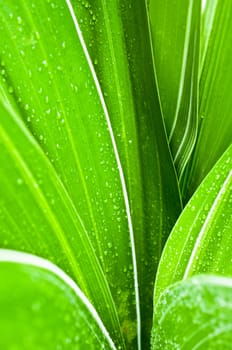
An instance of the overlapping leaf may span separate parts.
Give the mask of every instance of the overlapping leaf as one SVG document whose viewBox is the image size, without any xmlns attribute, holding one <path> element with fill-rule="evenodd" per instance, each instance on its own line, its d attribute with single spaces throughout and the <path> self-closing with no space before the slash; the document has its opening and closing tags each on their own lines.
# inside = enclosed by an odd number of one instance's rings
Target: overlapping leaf
<svg viewBox="0 0 232 350">
<path fill-rule="evenodd" d="M 72 277 L 95 306 L 106 327 L 77 287 L 77 302 L 73 290 L 50 271 L 22 263 L 1 263 L 0 275 L 8 282 L 0 290 L 3 306 L 9 296 L 5 291 L 19 288 L 19 295 L 13 294 L 12 305 L 17 311 L 14 325 L 16 334 L 23 333 L 23 346 L 18 337 L 12 345 L 9 336 L 10 323 L 3 321 L 4 335 L 0 340 L 3 344 L 32 348 L 38 341 L 37 327 L 29 340 L 27 329 L 32 312 L 40 313 L 41 309 L 32 309 L 36 289 L 40 284 L 41 300 L 48 304 L 48 299 L 57 294 L 61 302 L 48 305 L 49 318 L 41 313 L 39 326 L 49 329 L 39 341 L 46 347 L 52 337 L 48 323 L 54 324 L 55 342 L 69 346 L 70 339 L 77 348 L 115 347 L 105 327 L 118 348 L 137 349 L 148 347 L 152 311 L 151 302 L 156 269 L 163 245 L 180 209 L 179 193 L 162 119 L 156 87 L 153 62 L 156 68 L 161 103 L 177 170 L 182 182 L 186 200 L 231 141 L 230 94 L 230 31 L 232 7 L 229 1 L 206 2 L 201 35 L 200 82 L 200 133 L 191 163 L 182 175 L 195 144 L 198 124 L 197 113 L 200 1 L 150 1 L 150 10 L 154 49 L 154 63 L 152 59 L 145 1 L 71 1 L 49 1 L 8 0 L 1 3 L 0 22 L 1 37 L 0 124 L 0 214 L 1 246 L 31 252 L 49 259 L 57 264 Z M 227 347 L 231 326 L 229 319 L 230 280 L 208 277 L 194 278 L 169 287 L 172 283 L 198 273 L 211 272 L 231 276 L 232 270 L 228 261 L 232 261 L 230 233 L 232 226 L 232 145 L 192 198 L 176 225 L 168 242 L 161 260 L 156 287 L 155 304 L 157 313 L 153 333 L 153 347 L 171 349 L 180 346 L 184 348 Z M 52 318 L 56 311 L 62 316 L 65 308 L 71 315 L 61 332 L 56 332 L 67 318 Z M 23 308 L 23 288 L 29 292 Z M 140 302 L 142 318 L 142 346 L 140 331 Z M 188 327 L 190 321 L 195 328 L 195 333 Z M 224 335 L 219 337 L 216 328 Z M 19 317 L 23 317 L 25 322 L 19 322 Z M 75 339 L 74 332 L 81 338 Z M 219 54 L 213 52 L 217 47 Z"/>
<path fill-rule="evenodd" d="M 179 175 L 181 177 L 194 147 L 196 141 L 198 125 L 198 74 L 199 48 L 201 1 L 187 0 L 168 1 L 158 0 L 151 0 L 149 3 L 149 9 L 154 55 L 154 60 L 157 74 L 157 78 L 161 104 L 174 161 Z"/>
<path fill-rule="evenodd" d="M 199 101 L 199 116 L 201 120 L 199 135 L 191 164 L 186 175 L 185 194 L 185 198 L 188 199 L 197 187 L 226 149 L 232 142 L 232 119 L 231 115 L 232 105 L 232 94 L 231 90 L 232 70 L 231 60 L 232 52 L 231 39 L 232 41 L 232 4 L 230 0 L 217 0 L 213 1 L 207 0 L 203 16 L 201 35 L 201 49 Z"/>
<path fill-rule="evenodd" d="M 52 350 L 63 349 L 94 349 L 116 349 L 94 308 L 89 302 L 74 282 L 62 271 L 51 263 L 38 257 L 27 254 L 14 251 L 9 251 L 0 249 L 0 278 L 1 282 L 0 289 L 0 327 L 1 331 L 0 338 L 0 348 L 7 350 L 17 349 L 32 350 L 48 349 Z"/>
<path fill-rule="evenodd" d="M 120 328 L 118 318 L 106 278 L 99 263 L 85 228 L 64 187 L 51 164 L 46 157 L 38 144 L 30 134 L 12 106 L 8 105 L 6 100 L 1 100 L 0 109 L 1 118 L 0 137 L 0 151 L 1 166 L 0 179 L 1 183 L 0 192 L 1 203 L 0 212 L 1 238 L 1 247 L 6 247 L 34 253 L 47 258 L 56 263 L 75 279 L 86 294 L 97 306 L 98 310 L 112 332 L 119 332 L 116 337 L 120 339 Z"/>
<path fill-rule="evenodd" d="M 165 241 L 175 221 L 180 210 L 180 202 L 176 180 L 168 148 L 162 120 L 154 77 L 146 7 L 145 1 L 127 1 L 123 0 L 117 1 L 90 0 L 86 2 L 78 1 L 72 1 L 77 18 L 80 22 L 80 26 L 89 51 L 104 94 L 104 98 L 110 113 L 110 117 L 124 171 L 129 196 L 133 226 L 135 234 L 135 244 L 136 250 L 139 286 L 141 303 L 143 344 L 149 344 L 149 337 L 152 317 L 150 305 L 152 301 L 152 296 L 156 267 Z"/>
<path fill-rule="evenodd" d="M 128 343 L 137 343 L 136 334 L 139 327 L 139 311 L 137 287 L 137 278 L 133 236 L 126 190 L 122 170 L 105 104 L 77 22 L 69 2 L 58 1 L 13 1 L 9 0 L 1 4 L 0 25 L 2 35 L 1 44 L 1 173 L 2 180 L 1 193 L 1 246 L 29 251 L 51 259 L 73 276 L 90 298 L 115 338 L 123 346 L 122 333 Z"/>
<path fill-rule="evenodd" d="M 231 251 L 232 241 L 231 231 L 232 229 L 232 146 L 230 146 L 223 156 L 206 178 L 197 190 L 185 208 L 173 229 L 162 255 L 158 271 L 155 293 L 155 302 L 157 302 L 160 293 L 169 285 L 179 280 L 184 279 L 194 274 L 204 273 L 202 272 L 219 274 L 227 276 L 232 276 L 232 249 Z"/>
<path fill-rule="evenodd" d="M 167 288 L 160 298 L 156 310 L 156 315 L 154 321 L 152 340 L 152 350 L 162 349 L 169 350 L 177 349 L 186 350 L 206 350 L 204 349 L 216 350 L 220 349 L 227 350 L 231 349 L 232 324 L 232 320 L 231 316 L 232 312 L 232 279 L 212 276 L 202 275 L 176 284 Z"/>
</svg>

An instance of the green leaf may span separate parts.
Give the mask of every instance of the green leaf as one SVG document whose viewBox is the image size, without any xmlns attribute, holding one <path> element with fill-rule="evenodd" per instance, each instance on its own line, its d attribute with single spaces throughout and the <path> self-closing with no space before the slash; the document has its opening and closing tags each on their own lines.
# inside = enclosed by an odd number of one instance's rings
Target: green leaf
<svg viewBox="0 0 232 350">
<path fill-rule="evenodd" d="M 104 100 L 80 32 L 78 30 L 79 42 L 66 7 L 57 1 L 48 5 L 38 1 L 38 10 L 27 1 L 20 7 L 11 5 L 12 13 L 7 6 L 3 14 L 5 37 L 2 45 L 3 49 L 4 77 L 6 81 L 5 94 L 12 92 L 21 111 L 21 115 L 37 140 L 50 159 L 81 218 L 109 282 L 122 324 L 121 328 L 130 343 L 135 336 L 134 308 L 129 311 L 127 305 L 133 305 L 133 277 L 136 285 L 136 265 L 133 239 L 135 240 L 142 313 L 148 324 L 144 329 L 151 327 L 151 306 L 155 272 L 163 245 L 180 210 L 180 202 L 175 175 L 168 148 L 157 96 L 152 65 L 146 9 L 145 4 L 135 3 L 135 11 L 131 12 L 129 5 L 124 12 L 121 6 L 115 4 L 99 7 L 97 1 L 92 8 L 76 2 L 77 20 L 91 16 L 91 28 L 99 33 L 99 41 L 95 40 L 90 51 L 104 92 L 115 136 L 112 133 Z M 114 141 L 115 137 L 125 173 L 130 202 L 128 202 L 121 166 Z M 79 28 L 70 4 L 68 3 L 76 28 Z M 135 233 L 134 239 L 130 220 L 129 204 Z M 131 45 L 139 35 L 141 39 L 132 50 Z M 110 31 L 107 18 L 112 18 L 112 26 L 115 30 Z M 50 18 L 45 30 L 43 19 Z M 147 61 L 145 68 L 140 65 L 141 59 Z M 132 19 L 128 26 L 128 13 Z M 92 31 L 88 27 L 88 32 L 91 37 Z M 139 50 L 143 57 L 136 55 Z M 118 262 L 122 266 L 118 272 Z M 14 59 L 8 57 L 9 51 Z M 93 57 L 98 51 L 100 56 Z M 133 314 L 126 318 L 127 313 Z M 82 25 L 85 38 L 86 33 Z M 97 302 L 96 307 L 102 304 Z M 136 13 L 136 18 L 131 14 Z"/>
<path fill-rule="evenodd" d="M 157 74 L 158 85 L 161 103 L 171 149 L 179 177 L 182 177 L 183 171 L 189 159 L 194 147 L 196 141 L 198 125 L 198 74 L 200 25 L 201 1 L 187 0 L 177 0 L 173 1 L 163 0 L 150 0 L 149 7 L 154 56 L 154 62 Z"/>
<path fill-rule="evenodd" d="M 232 227 L 232 146 L 230 146 L 197 190 L 185 208 L 173 229 L 165 248 L 160 263 L 156 283 L 155 298 L 156 303 L 161 292 L 168 286 L 177 281 L 199 273 L 216 273 L 227 276 L 232 276 L 232 249 L 231 251 L 232 239 L 231 233 Z"/>
<path fill-rule="evenodd" d="M 158 99 L 153 67 L 147 14 L 145 1 L 122 0 L 118 1 L 89 0 L 88 2 L 72 1 L 76 16 L 79 20 L 81 29 L 103 92 L 105 101 L 108 109 L 120 157 L 124 171 L 129 198 L 133 226 L 134 230 L 141 308 L 143 345 L 149 342 L 152 315 L 150 306 L 152 302 L 155 273 L 164 243 L 180 211 L 181 207 L 176 179 L 168 148 Z"/>
<path fill-rule="evenodd" d="M 126 187 L 123 173 L 111 125 L 101 90 L 70 2 L 56 1 L 8 1 L 2 3 L 0 16 L 1 44 L 1 159 L 1 177 L 4 184 L 1 188 L 1 246 L 31 252 L 50 259 L 61 267 L 75 279 L 94 305 L 117 343 L 124 347 L 124 337 L 128 343 L 137 344 L 136 336 L 140 337 L 140 322 L 135 248 Z"/>
<path fill-rule="evenodd" d="M 68 277 L 63 271 L 48 261 L 31 255 L 14 251 L 0 249 L 0 278 L 2 282 L 0 288 L 0 327 L 1 331 L 0 338 L 0 348 L 7 350 L 15 350 L 70 349 L 116 349 L 113 343 L 95 310 L 78 287 L 73 280 Z"/>
<path fill-rule="evenodd" d="M 199 75 L 201 75 L 205 60 L 208 47 L 211 33 L 213 25 L 215 18 L 216 10 L 220 0 L 212 1 L 207 0 L 203 0 L 202 3 L 201 23 L 201 27 L 200 54 L 200 60 Z"/>
<path fill-rule="evenodd" d="M 120 327 L 111 293 L 106 279 L 84 226 L 64 187 L 51 164 L 35 140 L 26 128 L 12 105 L 8 105 L 6 100 L 0 99 L 0 113 L 1 117 L 0 134 L 0 157 L 2 168 L 0 174 L 0 209 L 1 247 L 21 250 L 33 253 L 47 258 L 60 266 L 77 282 L 84 292 L 96 306 L 113 335 L 121 342 Z"/>
<path fill-rule="evenodd" d="M 167 288 L 160 298 L 156 310 L 152 335 L 152 350 L 162 349 L 169 350 L 177 349 L 186 350 L 203 350 L 207 349 L 214 350 L 222 349 L 227 350 L 231 349 L 232 320 L 231 316 L 232 310 L 232 279 L 213 276 L 201 275 L 176 284 Z"/>
<path fill-rule="evenodd" d="M 231 90 L 232 68 L 231 62 L 232 50 L 231 44 L 232 36 L 232 2 L 229 0 L 217 0 L 215 1 L 206 1 L 206 4 L 203 17 L 201 36 L 202 45 L 201 50 L 201 60 L 199 98 L 199 115 L 201 120 L 199 134 L 191 163 L 186 175 L 185 194 L 185 200 L 187 200 L 223 153 L 232 142 L 232 133 L 231 135 L 232 123 L 231 113 L 232 105 L 232 95 Z"/>
</svg>

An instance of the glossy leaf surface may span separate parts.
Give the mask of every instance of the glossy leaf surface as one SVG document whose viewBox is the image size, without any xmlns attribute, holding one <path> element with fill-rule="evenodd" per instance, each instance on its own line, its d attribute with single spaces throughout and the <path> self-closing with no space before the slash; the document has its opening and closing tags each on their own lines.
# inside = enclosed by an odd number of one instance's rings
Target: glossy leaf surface
<svg viewBox="0 0 232 350">
<path fill-rule="evenodd" d="M 0 249 L 0 279 L 5 282 L 0 284 L 0 327 L 1 331 L 0 336 L 0 345 L 1 349 L 10 350 L 18 350 L 67 349 L 71 349 L 75 350 L 80 349 L 116 349 L 94 308 L 89 302 L 74 282 L 62 271 L 54 265 L 46 260 L 27 254 L 14 251 L 9 251 Z"/>
<path fill-rule="evenodd" d="M 232 279 L 213 276 L 201 275 L 176 284 L 167 288 L 161 296 L 157 305 L 152 337 L 152 350 L 162 349 L 169 350 L 177 349 L 186 350 L 203 350 L 207 349 L 214 350 L 222 349 L 227 350 L 231 349 L 232 324 L 232 320 L 231 316 L 232 312 Z"/>
<path fill-rule="evenodd" d="M 0 188 L 1 208 L 0 214 L 1 232 L 1 246 L 30 252 L 47 258 L 62 267 L 80 286 L 90 300 L 96 303 L 98 311 L 104 315 L 103 319 L 107 321 L 108 326 L 112 331 L 120 328 L 113 300 L 107 282 L 88 236 L 86 229 L 54 169 L 36 141 L 30 134 L 14 109 L 4 100 L 0 105 L 1 123 L 0 132 L 1 160 L 2 168 L 0 174 L 1 184 Z"/>
<path fill-rule="evenodd" d="M 118 1 L 91 0 L 86 3 L 79 1 L 72 1 L 76 16 L 80 21 L 80 26 L 90 54 L 97 75 L 100 82 L 113 128 L 118 149 L 124 172 L 129 197 L 135 240 L 139 286 L 141 306 L 143 344 L 149 345 L 149 340 L 152 316 L 151 307 L 155 273 L 162 248 L 179 213 L 181 208 L 176 178 L 167 144 L 157 93 L 152 60 L 146 5 L 145 1 L 122 0 Z"/>
<path fill-rule="evenodd" d="M 90 298 L 114 336 L 123 347 L 123 336 L 128 343 L 137 343 L 136 337 L 140 322 L 137 286 L 136 262 L 133 233 L 124 178 L 108 114 L 96 76 L 70 3 L 61 1 L 16 1 L 3 2 L 0 17 L 0 29 L 3 34 L 1 42 L 1 113 L 2 117 L 1 126 L 1 176 L 5 184 L 1 188 L 1 203 L 2 215 L 0 223 L 1 227 L 1 246 L 29 251 L 51 259 L 70 273 L 66 265 L 72 265 L 71 274 Z"/>
<path fill-rule="evenodd" d="M 191 163 L 187 173 L 187 180 L 185 186 L 185 200 L 187 200 L 223 153 L 232 142 L 232 120 L 231 116 L 232 104 L 232 94 L 231 90 L 232 70 L 231 62 L 232 50 L 231 44 L 232 36 L 232 2 L 229 0 L 219 0 L 213 1 L 207 0 L 205 7 L 202 24 L 201 37 L 202 44 L 201 51 L 201 61 L 199 95 L 199 108 L 200 126 L 198 138 Z"/>
<path fill-rule="evenodd" d="M 164 0 L 151 0 L 149 3 L 149 9 L 154 55 L 154 62 L 157 74 L 158 87 L 159 91 L 162 109 L 169 138 L 170 145 L 178 174 L 181 177 L 194 147 L 196 141 L 198 126 L 198 74 L 200 23 L 201 0 L 178 0 L 172 1 Z"/>
<path fill-rule="evenodd" d="M 183 211 L 174 228 L 165 247 L 160 263 L 156 282 L 155 299 L 156 303 L 160 294 L 166 287 L 179 280 L 185 279 L 190 276 L 201 273 L 213 273 L 228 276 L 232 276 L 232 249 L 231 251 L 232 239 L 231 233 L 232 227 L 232 147 L 231 145 L 197 190 Z"/>
</svg>

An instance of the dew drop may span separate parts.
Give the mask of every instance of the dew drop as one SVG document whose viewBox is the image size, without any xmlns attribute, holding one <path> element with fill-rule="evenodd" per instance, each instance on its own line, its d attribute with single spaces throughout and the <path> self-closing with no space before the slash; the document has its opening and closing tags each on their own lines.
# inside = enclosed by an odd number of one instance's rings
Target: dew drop
<svg viewBox="0 0 232 350">
<path fill-rule="evenodd" d="M 23 182 L 22 178 L 18 178 L 17 181 L 17 183 L 19 186 L 23 184 Z"/>
<path fill-rule="evenodd" d="M 19 15 L 17 18 L 17 22 L 19 25 L 22 24 L 22 19 Z"/>
<path fill-rule="evenodd" d="M 191 207 L 191 211 L 194 212 L 196 208 L 193 204 Z"/>
<path fill-rule="evenodd" d="M 39 40 L 40 39 L 40 35 L 38 31 L 36 31 L 35 34 L 36 39 Z"/>
</svg>

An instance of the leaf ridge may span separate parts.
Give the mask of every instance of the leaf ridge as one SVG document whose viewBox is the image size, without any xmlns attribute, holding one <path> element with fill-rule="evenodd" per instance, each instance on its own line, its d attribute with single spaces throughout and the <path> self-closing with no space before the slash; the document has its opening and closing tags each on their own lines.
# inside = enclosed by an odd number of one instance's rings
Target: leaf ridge
<svg viewBox="0 0 232 350">
<path fill-rule="evenodd" d="M 42 210 L 46 206 L 46 213 L 45 218 L 48 222 L 61 245 L 64 250 L 68 255 L 74 275 L 78 281 L 82 284 L 83 291 L 88 295 L 88 289 L 80 271 L 78 262 L 73 253 L 72 247 L 69 244 L 65 237 L 63 229 L 60 225 L 59 221 L 56 215 L 52 213 L 52 210 L 44 195 L 37 185 L 35 187 L 36 181 L 33 175 L 27 165 L 16 150 L 4 129 L 0 125 L 0 132 L 2 135 L 2 139 L 8 148 L 11 155 L 17 161 L 20 168 L 24 173 L 27 182 L 36 201 Z M 86 251 L 90 253 L 91 263 L 92 267 L 96 274 L 97 278 L 102 284 L 102 289 L 105 293 L 107 302 L 111 306 L 114 313 L 112 316 L 113 321 L 117 323 L 118 328 L 120 329 L 118 317 L 113 299 L 111 293 L 108 282 L 106 279 L 99 262 L 95 254 L 87 232 L 73 204 L 69 200 L 68 193 L 66 197 L 66 191 L 61 182 L 57 177 L 53 167 L 51 167 L 51 175 L 54 180 L 55 187 L 62 199 L 66 208 L 72 219 L 72 223 L 79 234 L 79 237 Z M 31 134 L 24 126 L 22 121 L 14 110 L 12 106 L 4 100 L 5 101 L 1 101 L 6 109 L 14 120 L 22 130 L 24 134 L 50 166 L 51 165 L 41 148 Z M 53 224 L 55 224 L 56 230 L 54 230 Z M 40 199 L 43 201 L 41 206 Z M 37 197 L 39 192 L 39 200 Z M 71 207 L 67 204 L 71 204 Z M 72 215 L 75 213 L 75 217 Z M 82 239 L 84 235 L 85 239 Z"/>
<path fill-rule="evenodd" d="M 194 246 L 189 260 L 183 276 L 183 280 L 187 278 L 189 274 L 199 246 L 204 237 L 207 233 L 207 230 L 212 220 L 217 209 L 217 207 L 222 199 L 225 192 L 232 178 L 232 171 L 231 169 L 225 180 L 213 203 L 201 229 L 199 233 L 196 241 Z"/>
<path fill-rule="evenodd" d="M 116 347 L 108 332 L 103 323 L 97 312 L 93 306 L 85 295 L 77 285 L 65 272 L 55 265 L 49 261 L 34 255 L 26 253 L 19 252 L 17 251 L 4 249 L 0 249 L 0 262 L 13 262 L 20 263 L 33 266 L 38 267 L 51 272 L 56 275 L 70 287 L 81 300 L 85 305 L 97 323 L 103 334 L 107 340 L 112 350 L 116 350 Z"/>
<path fill-rule="evenodd" d="M 104 98 L 101 89 L 99 82 L 97 77 L 86 45 L 77 19 L 72 5 L 70 0 L 66 0 L 67 5 L 74 23 L 76 30 L 78 36 L 84 52 L 96 86 L 102 106 L 107 123 L 112 143 L 119 172 L 120 176 L 123 194 L 125 205 L 128 222 L 128 225 L 130 236 L 132 252 L 132 258 L 134 274 L 134 282 L 135 292 L 136 306 L 138 339 L 138 350 L 141 346 L 140 331 L 140 313 L 139 292 L 137 266 L 135 247 L 133 228 L 131 216 L 130 211 L 130 207 L 124 175 L 116 143 L 110 119 Z"/>
</svg>

